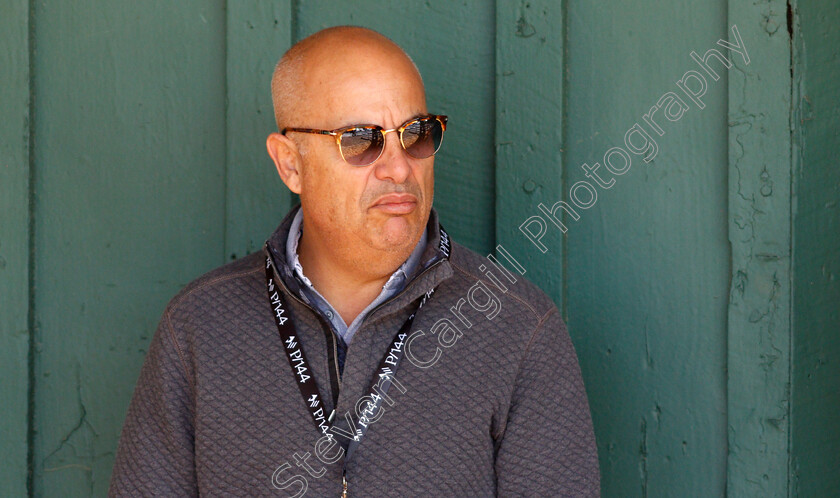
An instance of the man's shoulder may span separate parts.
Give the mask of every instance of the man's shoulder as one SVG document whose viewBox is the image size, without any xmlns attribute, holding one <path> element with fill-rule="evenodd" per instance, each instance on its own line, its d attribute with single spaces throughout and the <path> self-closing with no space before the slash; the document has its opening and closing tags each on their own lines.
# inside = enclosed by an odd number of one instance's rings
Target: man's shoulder
<svg viewBox="0 0 840 498">
<path fill-rule="evenodd" d="M 454 276 L 466 280 L 471 287 L 480 281 L 496 294 L 500 299 L 509 301 L 524 313 L 533 316 L 536 320 L 540 320 L 552 310 L 556 310 L 556 306 L 552 299 L 540 288 L 528 280 L 514 268 L 510 262 L 506 262 L 504 257 L 496 258 L 495 261 L 472 250 L 463 245 L 453 241 L 450 262 L 454 272 Z"/>
<path fill-rule="evenodd" d="M 222 299 L 229 300 L 243 294 L 253 294 L 254 290 L 261 289 L 260 285 L 265 266 L 265 256 L 261 250 L 234 261 L 230 262 L 207 272 L 190 282 L 177 293 L 169 302 L 167 306 L 167 313 L 172 313 L 178 310 L 185 310 L 214 304 L 214 302 Z"/>
</svg>

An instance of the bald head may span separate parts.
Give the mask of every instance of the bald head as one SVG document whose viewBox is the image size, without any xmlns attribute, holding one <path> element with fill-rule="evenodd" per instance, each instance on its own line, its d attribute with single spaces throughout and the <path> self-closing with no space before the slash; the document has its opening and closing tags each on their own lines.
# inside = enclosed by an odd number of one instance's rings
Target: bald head
<svg viewBox="0 0 840 498">
<path fill-rule="evenodd" d="M 278 128 L 298 128 L 285 134 L 271 132 L 266 141 L 267 150 L 286 186 L 300 197 L 304 225 L 299 246 L 300 259 L 313 283 L 330 301 L 330 286 L 356 296 L 360 283 L 371 284 L 375 296 L 390 275 L 406 260 L 420 240 L 427 224 L 434 197 L 434 156 L 415 158 L 406 150 L 397 133 L 384 135 L 381 152 L 375 161 L 363 166 L 348 165 L 334 138 L 302 129 L 332 130 L 357 125 L 375 125 L 392 132 L 417 117 L 428 115 L 424 87 L 416 66 L 400 47 L 387 38 L 371 30 L 354 27 L 337 27 L 321 31 L 294 45 L 277 64 L 272 81 L 272 94 Z M 351 323 L 355 315 L 342 313 L 346 323 Z M 341 280 L 354 283 L 344 288 Z"/>
<path fill-rule="evenodd" d="M 407 79 L 412 79 L 423 88 L 422 78 L 416 66 L 409 56 L 396 44 L 385 36 L 366 28 L 347 26 L 340 26 L 325 29 L 315 33 L 295 44 L 284 54 L 275 67 L 271 83 L 271 92 L 278 129 L 291 126 L 316 126 L 312 123 L 306 123 L 313 105 L 328 95 L 334 79 L 351 77 L 355 74 L 383 66 Z"/>
</svg>

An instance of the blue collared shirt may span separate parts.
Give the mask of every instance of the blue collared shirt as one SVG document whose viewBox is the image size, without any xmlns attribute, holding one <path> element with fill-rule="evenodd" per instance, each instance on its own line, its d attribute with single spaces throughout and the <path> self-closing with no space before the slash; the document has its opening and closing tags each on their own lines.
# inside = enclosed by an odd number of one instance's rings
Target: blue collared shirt
<svg viewBox="0 0 840 498">
<path fill-rule="evenodd" d="M 383 302 L 402 290 L 419 265 L 420 260 L 427 243 L 427 232 L 425 228 L 418 243 L 406 261 L 395 271 L 384 285 L 381 292 L 348 326 L 340 315 L 334 308 L 314 287 L 304 274 L 302 266 L 299 260 L 297 249 L 303 228 L 303 210 L 299 209 L 292 222 L 286 244 L 286 256 L 288 266 L 293 269 L 299 280 L 304 284 L 301 288 L 303 299 L 309 304 L 322 313 L 332 326 L 335 333 L 348 345 L 367 314 Z"/>
</svg>

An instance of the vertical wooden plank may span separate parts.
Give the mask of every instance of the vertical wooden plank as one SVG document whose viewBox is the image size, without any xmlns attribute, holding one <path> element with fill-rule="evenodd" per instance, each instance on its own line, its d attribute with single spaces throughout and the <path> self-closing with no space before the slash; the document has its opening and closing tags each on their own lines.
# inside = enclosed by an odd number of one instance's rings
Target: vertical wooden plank
<svg viewBox="0 0 840 498">
<path fill-rule="evenodd" d="M 0 22 L 0 107 L 2 114 L 0 121 L 0 380 L 0 400 L 0 445 L 2 449 L 4 465 L 0 466 L 0 496 L 25 496 L 27 492 L 27 474 L 29 395 L 29 355 L 30 341 L 28 324 L 30 297 L 29 269 L 30 265 L 30 179 L 29 154 L 30 87 L 29 2 L 22 0 L 2 1 Z"/>
<path fill-rule="evenodd" d="M 793 332 L 791 431 L 791 476 L 790 497 L 831 496 L 840 488 L 840 473 L 832 470 L 840 469 L 840 277 L 840 170 L 837 166 L 840 123 L 840 51 L 840 3 L 830 0 L 799 0 L 792 3 L 791 17 L 794 22 L 793 82 L 794 86 L 794 111 L 792 117 L 794 147 L 793 288 Z"/>
<path fill-rule="evenodd" d="M 495 246 L 494 223 L 494 33 L 492 28 L 495 14 L 492 3 L 482 1 L 402 3 L 379 0 L 360 2 L 338 2 L 316 0 L 300 2 L 297 33 L 301 38 L 328 26 L 348 24 L 369 27 L 389 37 L 406 50 L 420 69 L 426 88 L 428 108 L 431 112 L 448 115 L 450 119 L 443 145 L 435 160 L 435 207 L 441 215 L 443 224 L 456 241 L 486 254 Z"/>
<path fill-rule="evenodd" d="M 266 152 L 265 139 L 269 133 L 276 131 L 270 88 L 272 72 L 279 57 L 291 46 L 293 15 L 291 1 L 269 2 L 248 0 L 227 3 L 227 49 L 226 54 L 227 94 L 226 141 L 227 145 L 226 220 L 225 254 L 227 259 L 236 259 L 259 249 L 279 223 L 291 204 L 291 194 L 282 182 Z"/>
<path fill-rule="evenodd" d="M 526 268 L 526 278 L 538 285 L 553 298 L 559 307 L 563 307 L 564 238 L 549 217 L 536 208 L 541 203 L 549 207 L 564 198 L 563 163 L 564 110 L 563 105 L 564 79 L 564 14 L 561 1 L 532 1 L 528 2 L 496 2 L 496 225 L 497 241 Z M 552 233 L 538 239 L 546 253 L 523 236 L 519 226 L 532 216 L 538 217 L 537 226 L 543 225 Z M 559 217 L 565 221 L 565 212 L 559 211 Z M 537 228 L 530 228 L 535 234 L 540 232 Z"/>
<path fill-rule="evenodd" d="M 724 496 L 726 484 L 726 330 L 729 265 L 726 212 L 727 194 L 727 79 L 734 71 L 715 65 L 720 79 L 706 78 L 707 88 L 700 107 L 676 85 L 688 71 L 703 71 L 690 55 L 693 50 L 701 55 L 716 47 L 727 57 L 733 56 L 715 42 L 727 37 L 726 2 L 677 2 L 650 0 L 629 3 L 606 1 L 569 1 L 566 38 L 567 106 L 565 153 L 565 190 L 554 198 L 570 201 L 572 186 L 586 180 L 597 190 L 597 203 L 585 209 L 576 207 L 580 220 L 569 218 L 566 247 L 566 294 L 568 322 L 580 359 L 594 420 L 602 473 L 603 496 Z M 628 146 L 626 133 L 637 125 L 657 147 L 639 155 Z M 658 102 L 677 102 L 673 95 L 685 102 L 687 110 L 675 105 L 669 120 L 661 108 L 654 113 L 655 130 L 644 118 Z M 627 171 L 619 153 L 606 154 L 618 146 L 632 159 Z M 645 142 L 639 131 L 630 138 L 637 147 Z M 586 192 L 580 191 L 580 201 L 587 201 Z"/>
<path fill-rule="evenodd" d="M 790 428 L 791 218 L 790 175 L 791 175 L 791 141 L 789 123 L 791 113 L 790 43 L 792 43 L 786 27 L 787 3 L 777 0 L 757 3 L 729 1 L 728 23 L 737 27 L 737 33 L 747 49 L 748 61 L 738 55 L 729 74 L 729 239 L 733 258 L 728 312 L 728 496 L 787 496 Z M 729 43 L 737 44 L 735 27 L 730 30 Z"/>
<path fill-rule="evenodd" d="M 221 263 L 224 249 L 225 76 L 224 1 L 188 1 L 156 6 L 143 2 L 107 2 L 87 0 L 72 2 L 35 2 L 35 47 L 35 235 L 36 365 L 34 479 L 34 496 L 106 496 L 117 440 L 144 355 L 165 304 L 185 283 Z"/>
</svg>

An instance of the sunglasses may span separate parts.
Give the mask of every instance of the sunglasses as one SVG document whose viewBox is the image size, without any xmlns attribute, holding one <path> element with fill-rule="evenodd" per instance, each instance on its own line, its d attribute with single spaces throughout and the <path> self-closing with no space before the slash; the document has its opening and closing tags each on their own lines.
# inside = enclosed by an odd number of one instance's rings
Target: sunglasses
<svg viewBox="0 0 840 498">
<path fill-rule="evenodd" d="M 385 143 L 385 134 L 396 131 L 403 149 L 412 157 L 419 159 L 424 159 L 433 155 L 439 150 L 448 119 L 446 115 L 425 115 L 412 118 L 396 128 L 386 130 L 377 125 L 355 125 L 333 130 L 326 130 L 302 128 L 284 128 L 280 133 L 285 136 L 288 132 L 308 133 L 334 136 L 342 158 L 347 163 L 354 166 L 366 166 L 375 162 L 383 154 Z"/>
</svg>

